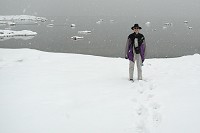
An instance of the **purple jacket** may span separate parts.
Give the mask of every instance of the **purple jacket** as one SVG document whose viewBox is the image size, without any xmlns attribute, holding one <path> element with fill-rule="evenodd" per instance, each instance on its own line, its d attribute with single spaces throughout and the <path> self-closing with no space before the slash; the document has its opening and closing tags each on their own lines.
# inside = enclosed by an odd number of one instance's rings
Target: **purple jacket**
<svg viewBox="0 0 200 133">
<path fill-rule="evenodd" d="M 132 40 L 134 40 L 130 37 L 135 33 L 131 34 L 130 34 L 127 40 L 125 52 L 125 58 L 127 58 L 132 61 L 134 62 L 134 54 L 135 54 L 133 50 L 134 47 L 133 46 Z M 146 44 L 144 39 L 139 46 L 140 46 L 140 53 L 142 61 L 143 62 L 144 62 L 146 54 Z M 139 33 L 139 34 L 143 36 L 143 35 Z"/>
</svg>

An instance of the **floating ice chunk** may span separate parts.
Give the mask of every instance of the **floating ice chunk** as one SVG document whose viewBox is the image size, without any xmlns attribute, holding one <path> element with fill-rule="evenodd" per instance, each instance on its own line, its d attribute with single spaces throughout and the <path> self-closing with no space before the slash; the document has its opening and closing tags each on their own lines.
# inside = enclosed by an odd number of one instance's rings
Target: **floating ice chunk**
<svg viewBox="0 0 200 133">
<path fill-rule="evenodd" d="M 11 38 L 16 39 L 28 40 L 34 38 L 34 36 L 15 36 L 5 37 L 1 37 L 0 35 L 0 41 L 3 41 L 11 39 Z"/>
<path fill-rule="evenodd" d="M 170 25 L 170 23 L 164 23 L 164 25 Z"/>
<path fill-rule="evenodd" d="M 148 28 L 149 27 L 151 23 L 150 22 L 146 22 L 145 24 Z"/>
<path fill-rule="evenodd" d="M 75 24 L 71 24 L 72 29 L 73 28 L 77 26 Z"/>
<path fill-rule="evenodd" d="M 114 23 L 115 20 L 110 20 L 111 23 Z"/>
<path fill-rule="evenodd" d="M 55 25 L 53 24 L 48 24 L 47 27 L 53 27 Z"/>
<path fill-rule="evenodd" d="M 13 22 L 8 22 L 8 25 L 13 26 L 15 26 L 17 24 Z"/>
<path fill-rule="evenodd" d="M 6 25 L 7 23 L 8 22 L 2 21 L 0 21 L 0 25 Z"/>
<path fill-rule="evenodd" d="M 101 19 L 95 23 L 100 24 L 103 22 L 103 19 Z"/>
<path fill-rule="evenodd" d="M 101 24 L 101 21 L 98 21 L 95 23 L 100 24 Z"/>
<path fill-rule="evenodd" d="M 48 20 L 46 18 L 42 17 L 36 17 L 37 22 L 38 21 L 45 22 Z"/>
<path fill-rule="evenodd" d="M 185 24 L 188 24 L 188 21 L 184 21 Z"/>
<path fill-rule="evenodd" d="M 27 30 L 24 30 L 20 31 L 13 31 L 15 36 L 33 36 L 37 35 L 37 33 L 32 31 Z"/>
<path fill-rule="evenodd" d="M 43 22 L 47 21 L 47 19 L 43 17 L 39 17 L 27 15 L 11 15 L 9 16 L 0 16 L 0 21 L 4 20 L 5 21 L 11 21 L 13 22 L 18 21 L 16 22 L 21 21 L 39 21 Z"/>
<path fill-rule="evenodd" d="M 192 28 L 193 27 L 189 27 L 187 28 L 191 30 Z"/>
<path fill-rule="evenodd" d="M 16 36 L 34 36 L 38 34 L 35 32 L 34 32 L 27 30 L 18 31 L 8 30 L 0 30 L 0 36 L 3 37 Z"/>
<path fill-rule="evenodd" d="M 164 23 L 165 26 L 173 26 L 173 24 L 171 23 Z"/>
<path fill-rule="evenodd" d="M 90 31 L 78 31 L 79 34 L 90 34 L 92 32 Z"/>
<path fill-rule="evenodd" d="M 0 30 L 0 35 L 1 41 L 7 40 L 12 38 L 17 39 L 21 39 L 25 40 L 33 38 L 33 37 L 38 33 L 27 30 L 18 31 L 6 30 Z"/>
<path fill-rule="evenodd" d="M 71 37 L 72 40 L 76 40 L 83 39 L 83 37 L 75 36 Z"/>
<path fill-rule="evenodd" d="M 168 28 L 165 26 L 163 26 L 164 31 L 166 29 Z"/>
</svg>

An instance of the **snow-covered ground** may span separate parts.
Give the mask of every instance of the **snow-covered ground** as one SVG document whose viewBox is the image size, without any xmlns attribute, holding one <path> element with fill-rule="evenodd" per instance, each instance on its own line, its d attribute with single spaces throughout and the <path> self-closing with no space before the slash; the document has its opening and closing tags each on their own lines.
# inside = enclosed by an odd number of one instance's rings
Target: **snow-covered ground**
<svg viewBox="0 0 200 133">
<path fill-rule="evenodd" d="M 0 49 L 0 132 L 3 133 L 199 133 L 200 129 L 199 125 L 200 121 L 200 103 L 200 54 L 169 59 L 147 59 L 144 64 L 143 69 L 143 74 L 144 80 L 132 82 L 128 80 L 128 61 L 120 58 L 112 58 L 84 55 L 57 53 L 50 53 L 27 49 Z"/>
</svg>

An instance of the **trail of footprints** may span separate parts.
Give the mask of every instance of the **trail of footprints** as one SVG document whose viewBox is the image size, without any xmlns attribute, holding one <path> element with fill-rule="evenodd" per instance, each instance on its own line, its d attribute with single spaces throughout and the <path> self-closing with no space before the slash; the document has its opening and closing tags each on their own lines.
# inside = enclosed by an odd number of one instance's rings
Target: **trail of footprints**
<svg viewBox="0 0 200 133">
<path fill-rule="evenodd" d="M 136 103 L 135 114 L 137 118 L 137 122 L 135 123 L 136 127 L 135 126 L 136 133 L 150 133 L 150 129 L 157 127 L 161 122 L 162 118 L 162 116 L 160 112 L 161 105 L 154 99 L 155 95 L 154 96 L 154 91 L 156 88 L 156 84 L 152 81 L 138 81 L 138 85 L 137 83 L 136 86 L 138 94 L 136 99 L 135 100 Z"/>
</svg>

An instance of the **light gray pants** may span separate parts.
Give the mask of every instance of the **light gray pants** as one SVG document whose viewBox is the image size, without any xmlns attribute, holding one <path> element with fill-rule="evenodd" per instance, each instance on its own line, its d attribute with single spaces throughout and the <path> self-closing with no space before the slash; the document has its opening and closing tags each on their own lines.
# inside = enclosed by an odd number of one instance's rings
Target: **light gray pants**
<svg viewBox="0 0 200 133">
<path fill-rule="evenodd" d="M 142 80 L 142 62 L 140 54 L 134 54 L 134 62 L 132 61 L 129 62 L 129 78 L 132 79 L 133 79 L 134 71 L 134 66 L 136 62 L 137 65 L 137 70 L 138 76 L 138 80 Z"/>
</svg>

